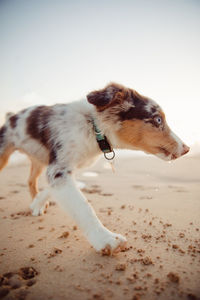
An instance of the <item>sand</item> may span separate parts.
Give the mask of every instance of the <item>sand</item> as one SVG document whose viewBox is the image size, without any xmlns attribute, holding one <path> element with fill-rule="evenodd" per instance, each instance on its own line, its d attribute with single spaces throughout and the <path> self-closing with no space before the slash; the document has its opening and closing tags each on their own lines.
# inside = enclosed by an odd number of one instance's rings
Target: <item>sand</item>
<svg viewBox="0 0 200 300">
<path fill-rule="evenodd" d="M 113 174 L 103 157 L 87 174 L 79 174 L 78 179 L 86 184 L 83 192 L 94 207 L 103 224 L 113 231 L 125 235 L 128 240 L 127 249 L 113 257 L 103 256 L 95 252 L 86 240 L 77 226 L 58 206 L 53 203 L 44 216 L 36 217 L 31 216 L 29 209 L 30 197 L 27 185 L 27 180 L 30 166 L 28 162 L 7 166 L 0 174 L 0 299 L 55 300 L 67 299 L 72 300 L 98 299 L 129 300 L 146 299 L 150 300 L 159 299 L 200 299 L 200 157 L 184 157 L 170 164 L 154 157 L 138 157 L 116 158 L 115 166 L 116 170 Z M 45 175 L 41 175 L 40 188 L 44 188 L 46 184 Z"/>
</svg>

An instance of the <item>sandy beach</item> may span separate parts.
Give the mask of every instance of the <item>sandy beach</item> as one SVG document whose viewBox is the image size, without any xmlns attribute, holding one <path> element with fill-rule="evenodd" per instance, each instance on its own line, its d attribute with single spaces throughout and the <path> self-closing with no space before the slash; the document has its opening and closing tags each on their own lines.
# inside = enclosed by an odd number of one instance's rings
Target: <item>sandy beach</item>
<svg viewBox="0 0 200 300">
<path fill-rule="evenodd" d="M 103 224 L 113 231 L 126 236 L 128 240 L 127 249 L 113 257 L 103 256 L 95 252 L 86 240 L 77 226 L 56 204 L 52 202 L 45 216 L 33 217 L 29 211 L 30 197 L 27 184 L 30 165 L 28 161 L 15 165 L 9 165 L 0 174 L 0 299 L 37 300 L 90 300 L 95 299 L 104 300 L 111 299 L 115 300 L 164 299 L 168 300 L 187 299 L 200 299 L 200 156 L 189 157 L 183 157 L 172 163 L 167 163 L 153 157 L 116 157 L 115 164 L 115 173 L 113 173 L 108 164 L 103 158 L 93 167 L 79 174 L 78 179 L 86 184 L 83 192 L 91 203 Z M 40 177 L 40 189 L 44 188 L 46 184 L 45 173 Z"/>
</svg>

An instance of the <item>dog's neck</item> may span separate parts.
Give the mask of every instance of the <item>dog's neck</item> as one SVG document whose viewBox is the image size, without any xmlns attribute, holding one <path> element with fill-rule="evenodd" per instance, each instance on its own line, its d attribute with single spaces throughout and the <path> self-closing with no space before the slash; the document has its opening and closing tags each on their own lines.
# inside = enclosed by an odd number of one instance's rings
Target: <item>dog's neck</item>
<svg viewBox="0 0 200 300">
<path fill-rule="evenodd" d="M 115 155 L 114 151 L 110 142 L 107 138 L 102 132 L 97 125 L 96 120 L 95 118 L 92 118 L 92 122 L 94 131 L 96 136 L 96 140 L 100 149 L 104 154 L 105 158 L 109 160 L 113 159 Z M 109 154 L 111 155 L 108 155 Z"/>
</svg>

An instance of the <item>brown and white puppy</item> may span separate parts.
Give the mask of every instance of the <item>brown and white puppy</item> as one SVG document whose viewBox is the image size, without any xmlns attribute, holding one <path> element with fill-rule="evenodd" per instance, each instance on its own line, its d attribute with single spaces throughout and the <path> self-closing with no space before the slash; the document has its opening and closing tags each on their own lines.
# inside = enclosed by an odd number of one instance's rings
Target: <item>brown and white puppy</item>
<svg viewBox="0 0 200 300">
<path fill-rule="evenodd" d="M 92 164 L 102 153 L 98 145 L 94 128 L 98 128 L 107 139 L 112 148 L 142 150 L 167 160 L 175 159 L 187 153 L 189 149 L 170 129 L 166 122 L 164 112 L 154 101 L 141 95 L 134 90 L 117 84 L 111 83 L 102 90 L 94 91 L 87 95 L 88 102 L 84 100 L 67 104 L 57 104 L 53 106 L 36 106 L 28 108 L 16 114 L 8 115 L 6 122 L 0 130 L 0 170 L 4 167 L 13 151 L 18 150 L 28 155 L 32 163 L 29 181 L 30 194 L 34 199 L 31 205 L 32 213 L 35 217 L 43 213 L 48 198 L 51 194 L 65 211 L 73 217 L 93 247 L 97 250 L 108 254 L 120 251 L 125 246 L 126 238 L 119 234 L 114 233 L 105 228 L 97 217 L 94 211 L 83 195 L 78 189 L 74 180 L 74 174 L 79 169 Z M 37 181 L 44 167 L 48 167 L 46 173 L 49 185 L 47 189 L 38 194 Z"/>
</svg>

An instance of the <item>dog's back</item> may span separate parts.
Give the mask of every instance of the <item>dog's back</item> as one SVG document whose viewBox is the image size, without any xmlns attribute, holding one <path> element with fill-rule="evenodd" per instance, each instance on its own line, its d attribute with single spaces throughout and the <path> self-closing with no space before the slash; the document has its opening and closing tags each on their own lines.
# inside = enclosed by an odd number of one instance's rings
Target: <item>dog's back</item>
<svg viewBox="0 0 200 300">
<path fill-rule="evenodd" d="M 66 104 L 58 104 L 51 106 L 34 106 L 23 110 L 16 114 L 11 113 L 7 113 L 5 123 L 0 130 L 0 170 L 7 164 L 10 155 L 16 150 L 25 153 L 32 161 L 33 159 L 44 165 L 52 164 L 56 161 L 58 156 L 60 161 L 64 159 L 68 159 L 70 165 L 79 163 L 80 167 L 83 163 L 81 157 L 84 156 L 84 161 L 86 157 L 81 153 L 80 155 L 80 144 L 87 154 L 88 152 L 88 157 L 91 156 L 90 149 L 90 145 L 93 145 L 95 141 L 93 143 L 87 142 L 90 138 L 90 130 L 88 130 L 88 122 L 90 122 L 90 112 L 94 108 L 85 101 L 77 101 L 77 102 Z"/>
</svg>

